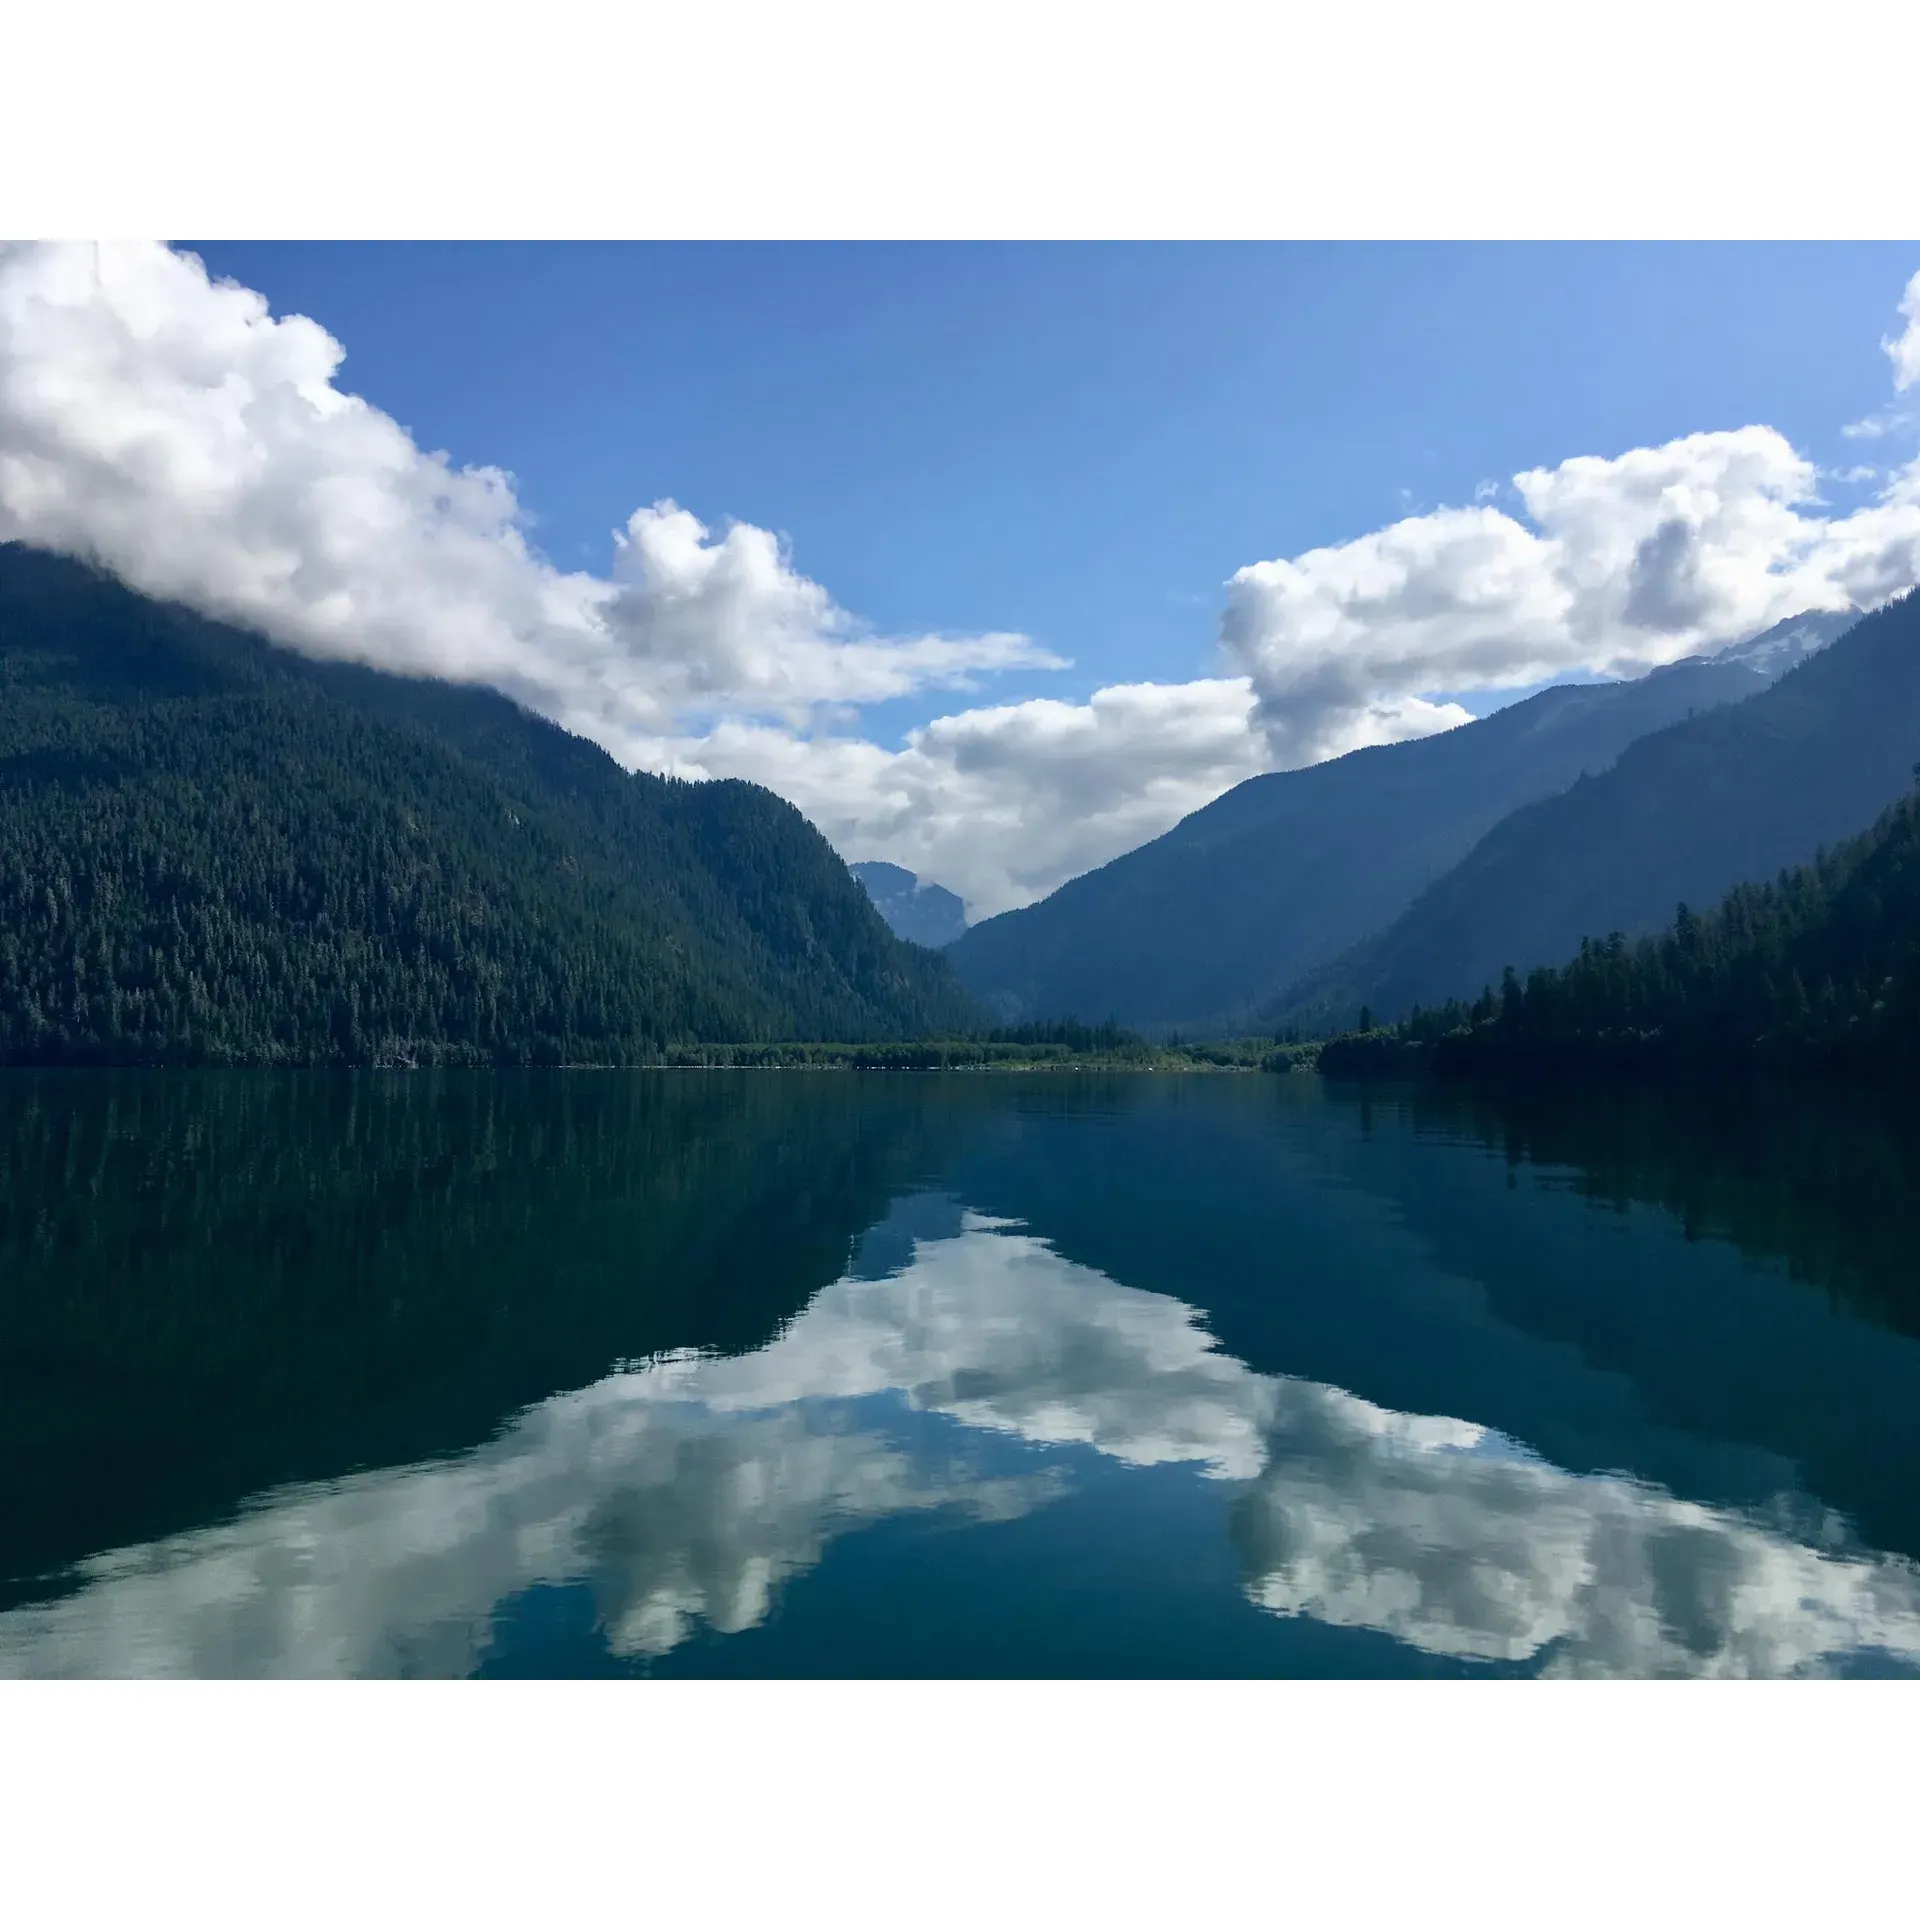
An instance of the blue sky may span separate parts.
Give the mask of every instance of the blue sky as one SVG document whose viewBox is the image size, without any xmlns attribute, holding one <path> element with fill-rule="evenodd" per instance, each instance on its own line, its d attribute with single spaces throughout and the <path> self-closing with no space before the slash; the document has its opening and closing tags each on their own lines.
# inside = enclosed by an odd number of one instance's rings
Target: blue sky
<svg viewBox="0 0 1920 1920">
<path fill-rule="evenodd" d="M 756 779 L 793 800 L 849 859 L 886 858 L 961 893 L 973 918 L 1019 906 L 1156 835 L 1240 780 L 1457 725 L 1550 680 L 1640 673 L 1808 610 L 1874 606 L 1920 581 L 1920 245 L 396 245 L 0 245 L 0 535 L 89 557 L 144 591 L 252 625 L 298 650 L 499 688 L 641 770 Z"/>
<path fill-rule="evenodd" d="M 611 533 L 638 504 L 669 496 L 712 525 L 738 518 L 787 535 L 798 567 L 881 631 L 1017 629 L 1075 662 L 1069 672 L 998 676 L 994 696 L 1081 696 L 1115 680 L 1187 678 L 1212 662 L 1223 584 L 1243 564 L 1352 538 L 1408 512 L 1470 501 L 1477 484 L 1580 453 L 1611 454 L 1699 430 L 1769 423 L 1826 466 L 1855 464 L 1838 428 L 1881 403 L 1888 379 L 1880 344 L 1920 250 L 1898 245 L 674 245 L 193 243 L 209 266 L 324 324 L 348 349 L 341 380 L 458 462 L 507 466 L 542 545 L 559 566 L 604 567 Z M 868 709 L 865 732 L 889 740 L 952 703 L 929 694 Z"/>
</svg>

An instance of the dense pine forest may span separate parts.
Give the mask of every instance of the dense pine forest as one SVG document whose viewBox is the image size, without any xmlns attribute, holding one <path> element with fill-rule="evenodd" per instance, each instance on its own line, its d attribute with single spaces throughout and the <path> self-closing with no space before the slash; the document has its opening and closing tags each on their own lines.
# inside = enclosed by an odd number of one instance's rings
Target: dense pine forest
<svg viewBox="0 0 1920 1920">
<path fill-rule="evenodd" d="M 0 546 L 0 1062 L 46 1064 L 623 1064 L 658 1059 L 676 1043 L 892 1039 L 974 1027 L 974 1009 L 940 957 L 894 938 L 829 844 L 787 802 L 743 782 L 686 783 L 624 772 L 606 753 L 490 693 L 306 661 L 253 636 L 144 599 L 69 561 Z"/>
<path fill-rule="evenodd" d="M 1675 1071 L 1718 1074 L 1773 1070 L 1905 1075 L 1920 1066 L 1920 792 L 1899 800 L 1866 832 L 1768 884 L 1736 886 L 1714 912 L 1679 910 L 1672 927 L 1654 938 L 1586 940 L 1568 965 L 1533 970 L 1523 982 L 1509 968 L 1497 992 L 1490 987 L 1471 1005 L 1453 1002 L 1331 1041 L 1320 1052 L 1321 1069 L 1333 1074 L 1576 1070 Z"/>
</svg>

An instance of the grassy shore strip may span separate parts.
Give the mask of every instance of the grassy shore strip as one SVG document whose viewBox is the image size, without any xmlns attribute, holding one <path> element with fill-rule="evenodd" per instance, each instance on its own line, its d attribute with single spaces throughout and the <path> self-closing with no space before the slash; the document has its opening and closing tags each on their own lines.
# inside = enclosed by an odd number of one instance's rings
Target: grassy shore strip
<svg viewBox="0 0 1920 1920">
<path fill-rule="evenodd" d="M 886 1071 L 1010 1072 L 1041 1071 L 1285 1072 L 1311 1066 L 1316 1049 L 1312 1044 L 1277 1045 L 1269 1040 L 1154 1044 L 1145 1042 L 1106 1050 L 1077 1049 L 1061 1044 L 1031 1044 L 956 1039 L 909 1042 L 851 1043 L 792 1042 L 682 1045 L 668 1048 L 660 1064 L 669 1069 L 806 1069 Z"/>
</svg>

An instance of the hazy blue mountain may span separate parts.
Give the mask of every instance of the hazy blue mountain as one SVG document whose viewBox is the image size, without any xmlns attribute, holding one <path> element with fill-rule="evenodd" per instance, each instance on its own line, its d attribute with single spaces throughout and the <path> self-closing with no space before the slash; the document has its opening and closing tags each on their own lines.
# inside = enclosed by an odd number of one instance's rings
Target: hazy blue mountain
<svg viewBox="0 0 1920 1920">
<path fill-rule="evenodd" d="M 1910 594 L 1856 623 L 1843 637 L 1749 700 L 1705 713 L 1637 741 L 1608 770 L 1510 815 L 1381 933 L 1366 940 L 1263 1010 L 1275 1019 L 1342 1024 L 1363 1006 L 1389 1019 L 1417 1004 L 1472 997 L 1510 965 L 1520 972 L 1570 960 L 1583 938 L 1650 933 L 1671 923 L 1680 904 L 1704 912 L 1738 883 L 1768 881 L 1868 827 L 1910 784 L 1920 752 L 1920 597 Z"/>
<path fill-rule="evenodd" d="M 942 948 L 957 940 L 967 927 L 963 899 L 943 886 L 923 881 L 909 870 L 885 861 L 855 862 L 850 869 L 869 894 L 883 919 L 898 937 L 929 948 Z"/>
<path fill-rule="evenodd" d="M 1606 769 L 1635 739 L 1706 709 L 1746 699 L 1841 630 L 1854 615 L 1805 615 L 1709 658 L 1687 661 L 1627 682 L 1550 688 L 1469 725 L 1425 739 L 1366 749 L 1314 767 L 1247 780 L 1155 841 L 1065 885 L 1041 903 L 978 923 L 949 950 L 962 979 L 1003 1019 L 1068 1014 L 1144 1027 L 1246 1027 L 1284 988 L 1394 918 L 1511 811 Z"/>
<path fill-rule="evenodd" d="M 786 801 L 741 781 L 688 783 L 625 773 L 607 754 L 490 692 L 311 662 L 246 633 L 143 598 L 69 561 L 0 546 L 0 1062 L 615 1063 L 645 1060 L 676 1041 L 899 1037 L 971 1024 L 975 1013 L 943 959 L 896 939 L 825 839 Z"/>
</svg>

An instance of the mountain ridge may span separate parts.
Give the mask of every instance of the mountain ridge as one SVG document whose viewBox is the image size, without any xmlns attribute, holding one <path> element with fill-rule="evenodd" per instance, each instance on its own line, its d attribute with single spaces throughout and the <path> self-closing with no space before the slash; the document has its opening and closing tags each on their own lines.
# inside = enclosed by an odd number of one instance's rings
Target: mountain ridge
<svg viewBox="0 0 1920 1920">
<path fill-rule="evenodd" d="M 309 660 L 254 635 L 145 598 L 76 563 L 15 545 L 0 550 L 0 1060 L 52 1063 L 223 1060 L 235 1063 L 632 1064 L 680 1040 L 887 1039 L 975 1024 L 975 1011 L 940 957 L 895 939 L 837 855 L 789 802 L 740 781 L 689 783 L 624 772 L 603 751 L 488 691 Z"/>
<path fill-rule="evenodd" d="M 1421 739 L 1368 748 L 1297 771 L 1255 776 L 1187 817 L 1158 839 L 1071 881 L 1037 904 L 975 924 L 948 950 L 960 977 L 998 1018 L 1114 1018 L 1145 1030 L 1243 1027 L 1288 986 L 1391 920 L 1514 808 L 1610 764 L 1633 740 L 1700 709 L 1746 698 L 1772 683 L 1777 663 L 1824 645 L 1857 614 L 1798 615 L 1717 655 L 1679 662 L 1632 681 L 1551 687 L 1464 726 Z"/>
<path fill-rule="evenodd" d="M 1521 972 L 1569 960 L 1583 938 L 1646 934 L 1667 924 L 1680 904 L 1705 907 L 1742 882 L 1763 882 L 1864 830 L 1907 785 L 1920 749 L 1920 595 L 1909 593 L 1870 614 L 1749 700 L 1720 707 L 1640 738 L 1608 770 L 1509 814 L 1398 917 L 1283 993 L 1262 1010 L 1270 1018 L 1323 1026 L 1346 1024 L 1362 1007 L 1391 1020 L 1418 1003 L 1470 997 L 1509 965 Z"/>
<path fill-rule="evenodd" d="M 1920 795 L 1909 791 L 1862 833 L 1765 883 L 1740 882 L 1705 913 L 1680 906 L 1670 927 L 1630 943 L 1621 934 L 1584 942 L 1565 966 L 1534 968 L 1523 983 L 1511 969 L 1472 1006 L 1456 1001 L 1414 1012 L 1391 1028 L 1371 1028 L 1330 1040 L 1319 1053 L 1322 1071 L 1361 1077 L 1426 1068 L 1463 1074 L 1838 1072 L 1853 1075 L 1911 1073 L 1920 1062 Z"/>
<path fill-rule="evenodd" d="M 965 904 L 960 896 L 937 884 L 923 880 L 909 869 L 884 861 L 850 862 L 850 871 L 861 884 L 892 931 L 900 938 L 937 950 L 950 944 L 966 930 Z"/>
</svg>

